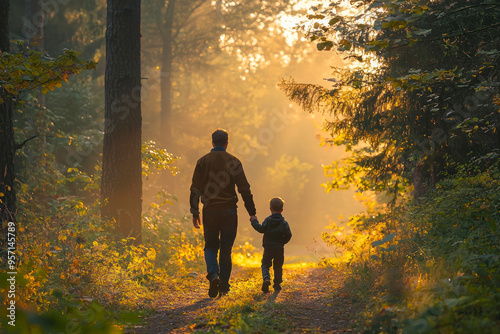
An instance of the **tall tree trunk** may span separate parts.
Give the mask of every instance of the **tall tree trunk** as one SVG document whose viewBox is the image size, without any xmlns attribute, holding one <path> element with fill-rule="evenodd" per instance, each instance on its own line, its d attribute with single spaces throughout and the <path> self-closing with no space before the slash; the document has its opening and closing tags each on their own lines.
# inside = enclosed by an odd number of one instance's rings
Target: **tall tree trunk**
<svg viewBox="0 0 500 334">
<path fill-rule="evenodd" d="M 420 201 L 420 197 L 422 197 L 425 193 L 425 183 L 423 175 L 423 174 L 425 166 L 426 165 L 420 164 L 416 166 L 415 167 L 413 171 L 413 184 L 414 188 L 413 195 L 415 201 Z"/>
<path fill-rule="evenodd" d="M 16 196 L 14 186 L 15 175 L 14 162 L 15 146 L 13 120 L 13 106 L 12 101 L 3 88 L 0 88 L 0 185 L 0 215 L 1 245 L 2 259 L 6 260 L 7 238 L 7 226 L 6 222 L 15 222 L 15 218 L 17 207 Z M 9 15 L 10 5 L 9 0 L 0 0 L 0 52 L 10 52 L 9 39 Z"/>
<path fill-rule="evenodd" d="M 43 5 L 42 0 L 25 0 L 25 15 L 27 19 L 26 24 L 25 31 L 30 33 L 27 37 L 27 42 L 31 49 L 36 50 L 42 52 L 44 51 L 44 26 L 46 22 L 44 6 Z M 45 96 L 42 92 L 41 88 L 37 90 L 36 98 L 40 107 L 45 107 Z M 45 144 L 46 138 L 44 134 L 41 134 L 43 144 Z"/>
<path fill-rule="evenodd" d="M 6 51 L 6 52 L 10 51 L 9 40 L 9 18 L 10 4 L 9 0 L 0 0 L 0 51 Z"/>
<path fill-rule="evenodd" d="M 14 140 L 13 115 L 12 101 L 2 92 L 0 97 L 4 100 L 0 105 L 0 201 L 0 214 L 2 222 L 9 221 L 14 221 L 15 214 L 17 209 L 16 202 L 16 197 L 14 187 L 15 172 L 14 165 L 15 144 Z"/>
<path fill-rule="evenodd" d="M 172 99 L 172 71 L 173 49 L 173 38 L 172 34 L 176 0 L 169 0 L 166 12 L 166 19 L 162 34 L 163 49 L 162 50 L 162 63 L 160 83 L 161 89 L 161 137 L 162 145 L 172 153 L 172 136 L 171 121 Z"/>
<path fill-rule="evenodd" d="M 141 242 L 142 182 L 141 159 L 141 74 L 140 51 L 140 0 L 107 0 L 106 62 L 105 79 L 105 130 L 103 148 L 103 170 L 101 192 L 103 202 L 102 217 L 116 219 L 119 237 L 134 237 L 136 245 Z"/>
<path fill-rule="evenodd" d="M 25 13 L 27 20 L 25 23 L 25 31 L 30 33 L 26 37 L 28 42 L 32 49 L 39 51 L 43 51 L 44 47 L 44 37 L 45 13 L 44 8 L 42 0 L 25 0 Z"/>
</svg>

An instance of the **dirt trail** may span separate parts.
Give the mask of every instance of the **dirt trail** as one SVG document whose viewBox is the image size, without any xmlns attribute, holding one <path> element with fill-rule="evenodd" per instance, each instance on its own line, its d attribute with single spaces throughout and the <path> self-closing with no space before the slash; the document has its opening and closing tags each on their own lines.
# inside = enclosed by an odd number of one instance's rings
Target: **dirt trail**
<svg viewBox="0 0 500 334">
<path fill-rule="evenodd" d="M 333 292 L 335 287 L 339 287 L 342 283 L 342 277 L 330 268 L 296 267 L 284 268 L 285 280 L 282 291 L 278 294 L 271 293 L 264 296 L 260 291 L 260 268 L 237 268 L 233 270 L 231 295 L 222 298 L 238 299 L 238 294 L 249 288 L 249 283 L 253 290 L 255 302 L 265 302 L 272 305 L 273 316 L 286 320 L 286 333 L 338 333 L 353 332 L 354 320 L 360 309 L 361 305 L 352 302 L 346 294 Z M 220 312 L 227 306 L 221 298 L 212 299 L 207 296 L 207 283 L 203 275 L 199 274 L 194 277 L 185 277 L 191 282 L 185 290 L 173 291 L 161 300 L 154 315 L 146 319 L 147 325 L 127 331 L 127 333 L 144 334 L 205 332 L 209 330 L 205 321 L 200 321 L 205 315 Z M 249 332 L 260 332 L 253 330 Z"/>
<path fill-rule="evenodd" d="M 295 271 L 287 290 L 283 291 L 276 300 L 285 306 L 284 312 L 294 325 L 294 329 L 289 332 L 300 333 L 330 333 L 351 332 L 358 312 L 361 305 L 351 302 L 350 297 L 343 293 L 337 294 L 333 292 L 333 288 L 341 287 L 342 283 L 342 277 L 331 269 L 323 268 L 307 268 Z"/>
</svg>

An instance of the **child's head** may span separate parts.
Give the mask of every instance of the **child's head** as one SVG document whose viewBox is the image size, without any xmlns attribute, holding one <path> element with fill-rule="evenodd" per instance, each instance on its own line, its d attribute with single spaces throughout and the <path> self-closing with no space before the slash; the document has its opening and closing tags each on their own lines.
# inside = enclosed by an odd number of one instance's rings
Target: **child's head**
<svg viewBox="0 0 500 334">
<path fill-rule="evenodd" d="M 275 197 L 270 200 L 270 209 L 272 213 L 280 213 L 283 211 L 284 201 L 279 197 Z"/>
</svg>

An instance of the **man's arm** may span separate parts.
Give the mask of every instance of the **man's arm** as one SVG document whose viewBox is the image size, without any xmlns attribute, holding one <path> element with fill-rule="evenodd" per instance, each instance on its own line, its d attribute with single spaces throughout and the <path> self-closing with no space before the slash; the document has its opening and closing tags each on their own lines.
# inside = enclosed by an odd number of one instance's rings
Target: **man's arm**
<svg viewBox="0 0 500 334">
<path fill-rule="evenodd" d="M 201 223 L 199 215 L 200 214 L 199 209 L 199 203 L 201 195 L 202 184 L 201 175 L 201 167 L 198 161 L 193 174 L 192 183 L 190 190 L 190 211 L 193 216 L 193 226 L 200 229 Z"/>
<path fill-rule="evenodd" d="M 238 160 L 238 165 L 236 169 L 237 173 L 235 176 L 235 182 L 237 186 L 239 194 L 240 193 L 245 204 L 245 208 L 250 216 L 256 216 L 256 210 L 252 195 L 250 189 L 250 185 L 247 180 L 241 164 Z"/>
<path fill-rule="evenodd" d="M 192 223 L 193 221 L 193 226 L 198 229 L 201 227 L 201 220 L 199 216 L 198 217 L 194 217 L 193 215 Z"/>
<path fill-rule="evenodd" d="M 195 217 L 199 217 L 200 212 L 199 211 L 199 203 L 201 194 L 199 190 L 197 188 L 193 188 L 193 186 L 191 186 L 190 193 L 190 211 L 194 218 Z"/>
</svg>

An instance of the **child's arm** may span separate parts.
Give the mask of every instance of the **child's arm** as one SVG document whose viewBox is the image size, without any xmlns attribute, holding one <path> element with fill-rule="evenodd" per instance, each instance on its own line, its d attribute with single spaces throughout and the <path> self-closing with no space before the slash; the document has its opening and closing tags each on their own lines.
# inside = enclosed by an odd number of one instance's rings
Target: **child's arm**
<svg viewBox="0 0 500 334">
<path fill-rule="evenodd" d="M 284 235 L 284 244 L 288 243 L 290 240 L 292 236 L 292 234 L 288 223 L 286 222 L 285 221 L 284 228 L 285 226 Z"/>
<path fill-rule="evenodd" d="M 257 232 L 262 233 L 266 232 L 265 231 L 265 225 L 266 227 L 265 220 L 262 225 L 259 223 L 257 219 L 255 219 L 251 221 L 252 228 L 253 227 Z"/>
</svg>

